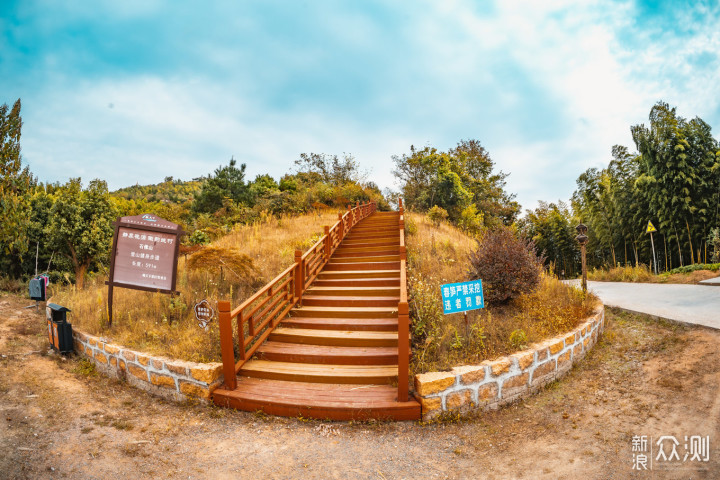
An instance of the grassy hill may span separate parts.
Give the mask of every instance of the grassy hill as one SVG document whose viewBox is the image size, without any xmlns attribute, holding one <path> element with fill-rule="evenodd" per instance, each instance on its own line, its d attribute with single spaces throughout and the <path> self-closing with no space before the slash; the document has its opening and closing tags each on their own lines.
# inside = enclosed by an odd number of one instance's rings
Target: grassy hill
<svg viewBox="0 0 720 480">
<path fill-rule="evenodd" d="M 220 361 L 218 322 L 212 321 L 207 331 L 198 326 L 192 311 L 194 305 L 205 298 L 213 304 L 219 299 L 231 299 L 236 306 L 292 263 L 295 249 L 307 250 L 322 234 L 324 225 L 332 225 L 337 219 L 337 211 L 326 210 L 297 216 L 266 217 L 248 225 L 237 224 L 231 232 L 197 251 L 180 256 L 178 268 L 178 289 L 181 293 L 178 297 L 117 288 L 114 297 L 114 320 L 112 328 L 107 327 L 107 289 L 104 275 L 94 276 L 83 291 L 71 287 L 52 286 L 52 301 L 72 309 L 72 322 L 77 329 L 110 338 L 115 342 L 138 350 L 193 361 Z M 589 314 L 596 301 L 550 277 L 544 277 L 537 291 L 515 299 L 506 305 L 470 312 L 467 327 L 461 314 L 443 315 L 439 285 L 467 280 L 468 255 L 476 246 L 475 239 L 447 223 L 434 224 L 426 216 L 409 213 L 406 220 L 408 255 L 408 278 L 413 340 L 412 369 L 416 372 L 445 368 L 464 363 L 477 362 L 520 349 L 529 344 L 568 330 Z"/>
</svg>

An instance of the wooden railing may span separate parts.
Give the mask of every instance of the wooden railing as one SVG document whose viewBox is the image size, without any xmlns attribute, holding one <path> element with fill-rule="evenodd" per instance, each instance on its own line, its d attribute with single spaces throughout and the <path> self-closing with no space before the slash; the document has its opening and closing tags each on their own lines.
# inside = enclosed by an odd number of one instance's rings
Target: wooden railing
<svg viewBox="0 0 720 480">
<path fill-rule="evenodd" d="M 357 202 L 354 209 L 349 204 L 347 212 L 338 214 L 338 220 L 332 227 L 326 226 L 323 236 L 304 254 L 299 250 L 295 250 L 295 262 L 279 275 L 233 310 L 229 301 L 218 301 L 220 336 L 224 379 L 227 389 L 235 389 L 237 385 L 237 374 L 246 361 L 250 359 L 274 329 L 293 307 L 301 303 L 302 295 L 314 280 L 353 226 L 376 210 L 376 204 L 368 202 L 363 204 Z M 239 358 L 236 362 L 235 333 L 237 334 L 237 351 Z M 232 323 L 232 319 L 236 319 L 236 329 Z"/>
<path fill-rule="evenodd" d="M 404 210 L 401 198 L 399 201 L 399 227 L 400 243 L 399 247 L 400 263 L 400 295 L 398 307 L 398 401 L 403 402 L 408 401 L 409 397 L 408 385 L 410 348 L 409 341 L 409 310 L 407 294 L 407 275 L 406 271 L 407 255 L 405 243 L 404 220 Z"/>
</svg>

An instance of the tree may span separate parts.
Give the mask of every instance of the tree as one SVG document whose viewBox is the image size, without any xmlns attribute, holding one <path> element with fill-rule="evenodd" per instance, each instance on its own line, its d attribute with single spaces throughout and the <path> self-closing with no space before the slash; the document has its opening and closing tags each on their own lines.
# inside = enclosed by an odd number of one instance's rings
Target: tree
<svg viewBox="0 0 720 480">
<path fill-rule="evenodd" d="M 349 183 L 362 183 L 366 180 L 367 174 L 361 171 L 358 163 L 352 155 L 348 154 L 343 154 L 342 159 L 336 155 L 331 155 L 312 153 L 308 154 L 302 153 L 299 159 L 295 161 L 298 171 L 312 173 L 319 175 L 321 181 L 335 186 L 339 186 Z"/>
<path fill-rule="evenodd" d="M 538 251 L 542 253 L 546 261 L 546 265 L 553 264 L 557 275 L 565 277 L 572 277 L 580 270 L 578 244 L 575 240 L 575 229 L 572 215 L 568 207 L 564 202 L 548 203 L 541 201 L 535 210 L 528 210 L 524 218 L 519 223 L 525 238 L 533 242 Z"/>
<path fill-rule="evenodd" d="M 21 102 L 19 98 L 8 112 L 8 104 L 0 105 L 0 219 L 0 253 L 7 255 L 13 254 L 22 256 L 28 249 L 27 234 L 30 212 L 30 205 L 29 200 L 30 188 L 34 181 L 28 167 L 22 168 L 22 163 L 20 142 L 22 125 L 22 120 L 20 115 L 21 107 Z"/>
<path fill-rule="evenodd" d="M 214 174 L 205 179 L 200 192 L 196 194 L 193 206 L 193 211 L 200 213 L 214 213 L 230 201 L 237 205 L 248 205 L 251 201 L 249 188 L 244 181 L 246 165 L 242 163 L 238 169 L 236 160 L 231 159 L 228 166 L 224 167 L 219 167 L 215 170 Z"/>
<path fill-rule="evenodd" d="M 411 146 L 409 155 L 392 156 L 395 167 L 393 173 L 400 182 L 403 195 L 407 207 L 414 210 L 424 211 L 436 205 L 448 211 L 451 220 L 456 223 L 482 220 L 485 226 L 500 224 L 511 224 L 517 216 L 520 207 L 504 189 L 507 175 L 502 172 L 493 173 L 494 163 L 487 152 L 477 140 L 460 141 L 457 146 L 447 152 L 439 152 L 436 148 L 429 147 L 419 150 Z M 468 209 L 471 205 L 475 205 L 475 209 Z"/>
<path fill-rule="evenodd" d="M 68 181 L 54 196 L 54 202 L 50 212 L 50 220 L 45 230 L 49 244 L 55 251 L 69 259 L 74 268 L 76 285 L 81 290 L 84 286 L 85 276 L 93 265 L 106 262 L 110 250 L 113 231 L 111 223 L 116 217 L 116 212 L 111 203 L 106 182 L 97 179 L 90 182 L 84 191 L 79 177 Z"/>
<path fill-rule="evenodd" d="M 668 239 L 676 243 L 679 261 L 681 265 L 688 260 L 693 263 L 700 258 L 701 246 L 708 236 L 711 223 L 716 216 L 717 206 L 712 204 L 717 198 L 717 164 L 718 143 L 711 135 L 711 128 L 699 118 L 689 121 L 677 115 L 676 109 L 663 102 L 658 102 L 651 110 L 649 127 L 642 124 L 631 127 L 633 139 L 641 155 L 639 176 L 636 184 L 658 218 L 658 230 L 667 234 Z"/>
</svg>

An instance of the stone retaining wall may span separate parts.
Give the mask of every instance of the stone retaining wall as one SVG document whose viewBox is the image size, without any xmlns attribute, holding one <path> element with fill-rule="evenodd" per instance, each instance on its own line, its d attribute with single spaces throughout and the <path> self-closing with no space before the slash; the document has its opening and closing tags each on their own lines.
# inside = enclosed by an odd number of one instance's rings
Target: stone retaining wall
<svg viewBox="0 0 720 480">
<path fill-rule="evenodd" d="M 126 380 L 129 384 L 164 398 L 177 401 L 182 401 L 192 398 L 207 402 L 215 388 L 223 382 L 222 363 L 193 363 L 161 357 L 154 357 L 106 342 L 103 338 L 94 336 L 78 331 L 73 331 L 75 351 L 93 361 L 98 369 L 109 376 Z"/>
<path fill-rule="evenodd" d="M 530 349 L 491 361 L 487 361 L 475 366 L 458 366 L 447 372 L 433 372 L 415 375 L 415 397 L 421 402 L 423 419 L 429 420 L 445 412 L 467 413 L 474 410 L 496 409 L 500 406 L 530 395 L 550 382 L 566 374 L 575 362 L 581 359 L 596 342 L 604 327 L 604 309 L 602 304 L 588 320 L 572 331 L 564 335 L 533 345 Z"/>
</svg>

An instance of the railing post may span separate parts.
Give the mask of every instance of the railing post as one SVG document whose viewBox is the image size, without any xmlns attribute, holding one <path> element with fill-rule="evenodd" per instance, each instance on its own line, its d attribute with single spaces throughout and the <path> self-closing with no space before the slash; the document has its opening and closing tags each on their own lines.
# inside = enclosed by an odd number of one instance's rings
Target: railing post
<svg viewBox="0 0 720 480">
<path fill-rule="evenodd" d="M 295 287 L 295 297 L 296 297 L 298 306 L 301 306 L 302 304 L 301 300 L 304 288 L 305 279 L 304 278 L 304 268 L 301 250 L 295 250 L 295 258 L 296 268 L 294 277 Z"/>
<path fill-rule="evenodd" d="M 235 361 L 233 345 L 233 335 L 231 323 L 231 306 L 230 301 L 218 300 L 219 322 L 221 345 L 221 353 L 223 366 L 224 382 L 226 387 L 230 390 L 236 389 L 237 385 L 237 381 L 235 367 Z M 244 349 L 244 345 L 241 345 L 241 349 Z"/>
<path fill-rule="evenodd" d="M 339 223 L 338 228 L 339 228 L 338 235 L 339 242 L 341 242 L 344 237 L 344 223 L 342 217 L 342 213 L 338 213 L 338 219 Z"/>
<path fill-rule="evenodd" d="M 330 227 L 325 225 L 324 229 L 325 239 L 324 244 L 325 242 L 324 248 L 325 246 L 325 262 L 326 264 L 329 260 L 331 252 L 331 248 Z"/>
<path fill-rule="evenodd" d="M 400 302 L 398 305 L 398 392 L 398 402 L 406 402 L 409 398 L 408 384 L 409 368 L 409 308 L 407 302 Z"/>
<path fill-rule="evenodd" d="M 247 360 L 246 356 L 245 345 L 245 336 L 243 324 L 244 322 L 244 317 L 241 309 L 237 317 L 238 339 L 239 350 L 240 358 L 243 361 Z M 253 318 L 251 317 L 248 323 L 249 327 L 249 334 L 251 338 L 255 336 L 253 321 Z"/>
</svg>

